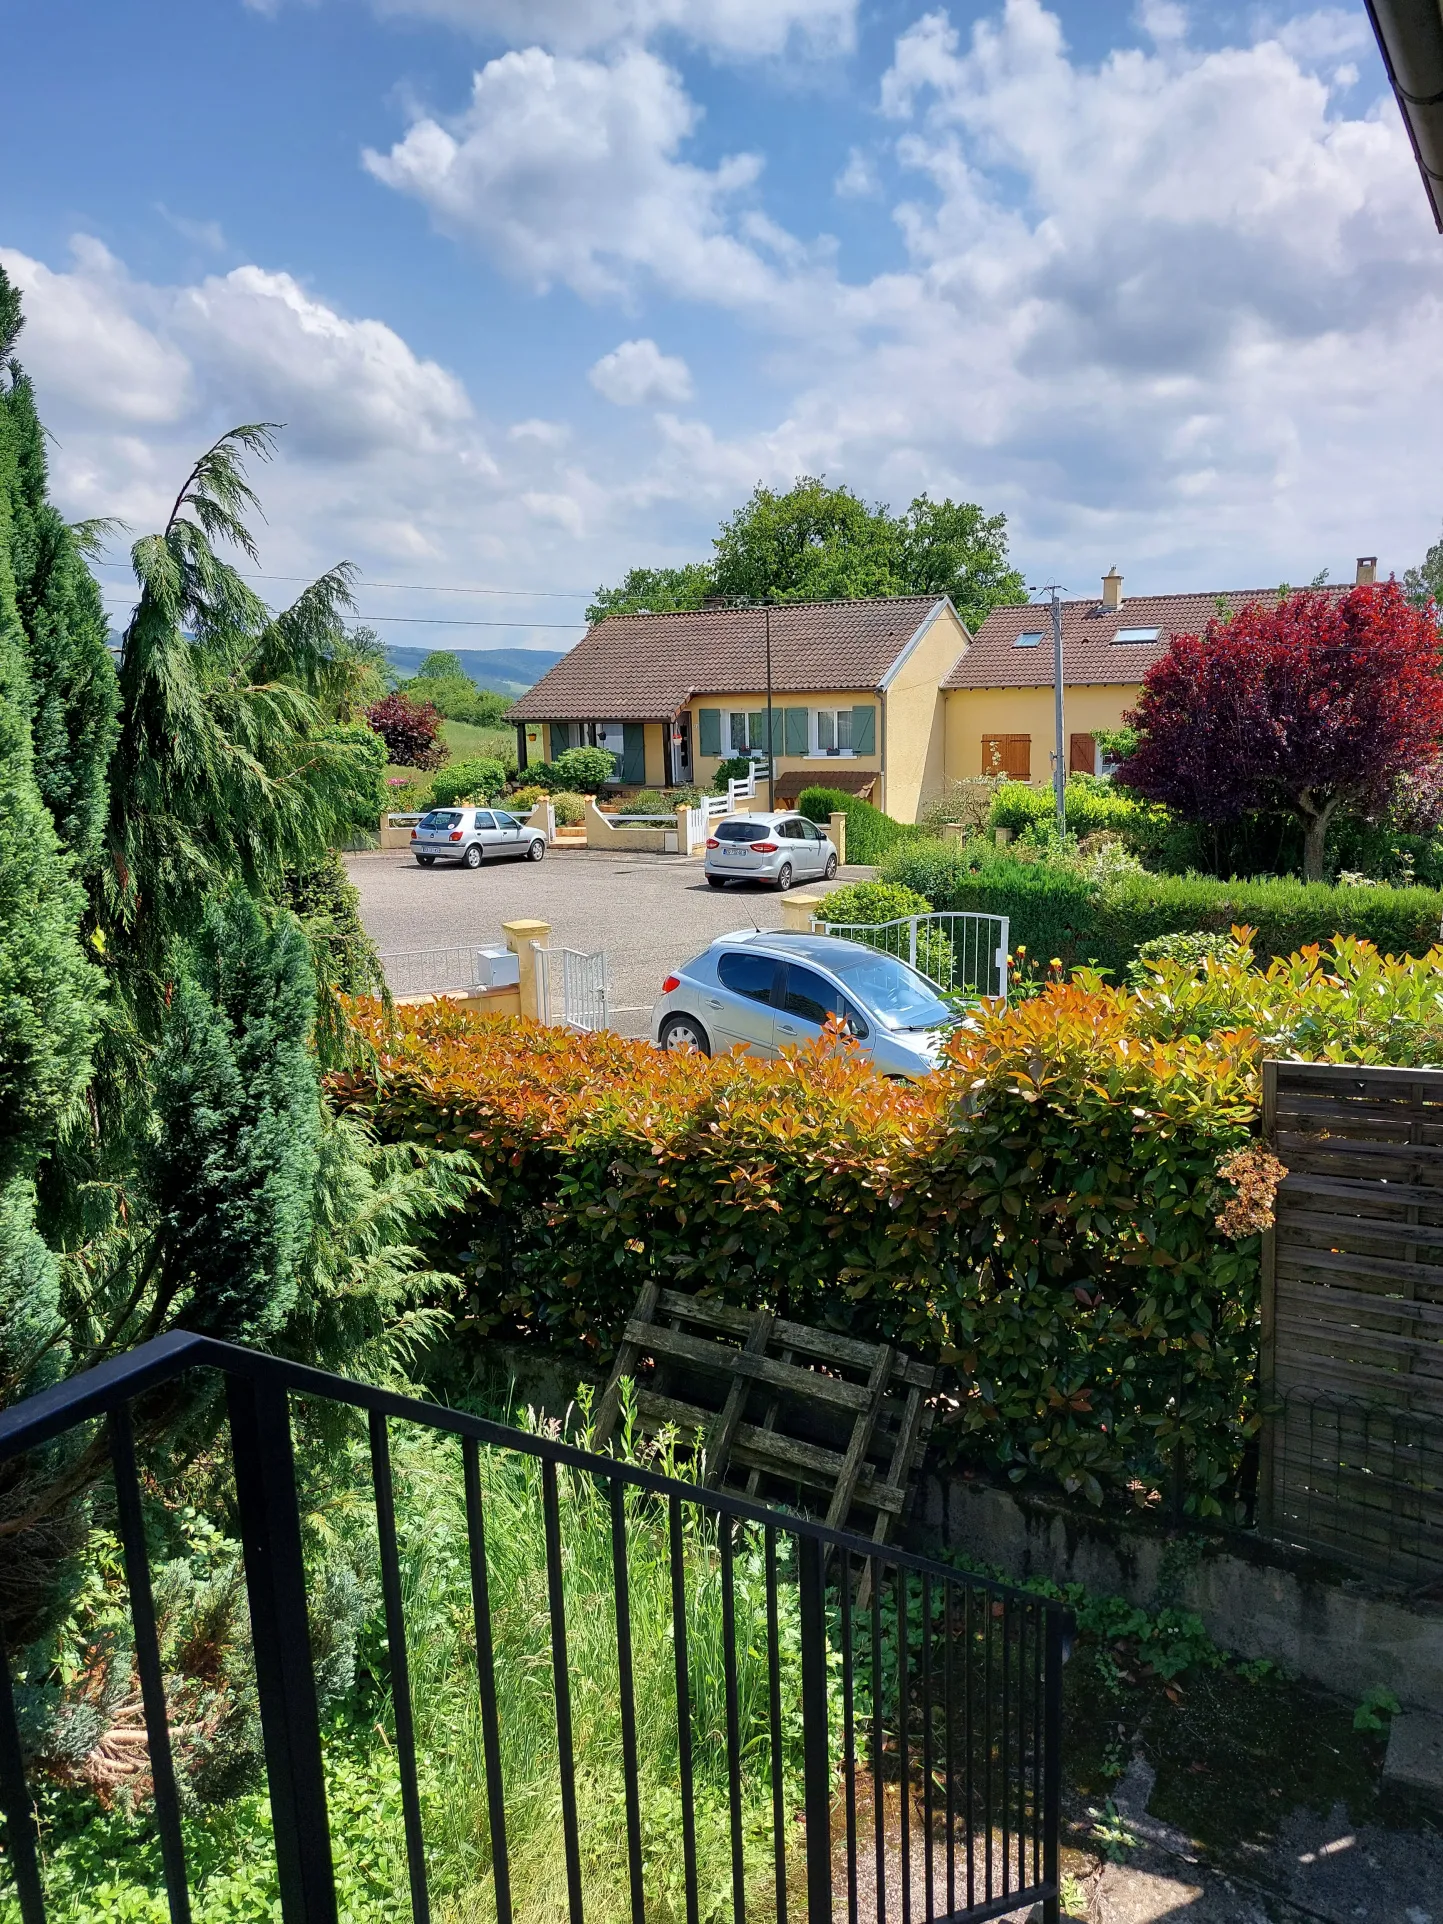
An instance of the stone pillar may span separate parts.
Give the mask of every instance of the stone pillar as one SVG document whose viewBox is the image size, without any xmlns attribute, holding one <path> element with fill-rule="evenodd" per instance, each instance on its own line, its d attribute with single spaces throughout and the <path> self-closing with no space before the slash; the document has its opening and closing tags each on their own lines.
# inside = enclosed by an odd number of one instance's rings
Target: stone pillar
<svg viewBox="0 0 1443 1924">
<path fill-rule="evenodd" d="M 837 851 L 839 864 L 845 864 L 847 859 L 846 848 L 846 839 L 847 819 L 844 812 L 838 811 L 830 814 L 829 818 L 828 833 Z"/>
<path fill-rule="evenodd" d="M 1009 828 L 1000 826 L 995 829 L 994 834 L 995 841 L 998 846 L 1004 846 L 1013 840 L 1013 831 Z"/>
<path fill-rule="evenodd" d="M 690 856 L 691 852 L 689 821 L 690 810 L 686 804 L 678 804 L 675 809 L 677 850 L 681 855 Z"/>
<path fill-rule="evenodd" d="M 801 891 L 791 891 L 781 896 L 782 920 L 782 929 L 789 931 L 806 933 L 811 931 L 812 920 L 822 906 L 823 898 L 812 893 Z"/>
<path fill-rule="evenodd" d="M 524 918 L 504 923 L 501 927 L 507 946 L 518 956 L 520 1009 L 522 1017 L 545 1022 L 546 1012 L 540 1005 L 536 963 L 532 944 L 547 946 L 551 926 L 543 921 Z"/>
</svg>

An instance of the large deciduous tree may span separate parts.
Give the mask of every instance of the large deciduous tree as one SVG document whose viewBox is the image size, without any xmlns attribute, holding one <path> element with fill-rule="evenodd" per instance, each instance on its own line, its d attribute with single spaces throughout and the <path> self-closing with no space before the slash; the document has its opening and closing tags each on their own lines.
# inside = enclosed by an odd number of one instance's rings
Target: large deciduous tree
<svg viewBox="0 0 1443 1924">
<path fill-rule="evenodd" d="M 975 629 L 993 607 L 1026 599 L 1023 577 L 1008 564 L 1005 516 L 986 516 L 977 505 L 918 496 L 901 515 L 882 504 L 869 506 L 851 488 L 828 485 L 823 477 L 802 476 L 784 493 L 761 486 L 719 529 L 712 561 L 676 568 L 632 569 L 618 588 L 600 590 L 587 613 L 592 621 L 611 613 L 697 608 L 710 596 L 754 602 L 812 600 L 927 593 L 950 596 L 964 620 Z"/>
<path fill-rule="evenodd" d="M 1256 809 L 1295 814 L 1304 829 L 1304 876 L 1311 881 L 1324 880 L 1327 828 L 1340 806 L 1371 814 L 1384 807 L 1397 779 L 1429 763 L 1443 738 L 1443 688 L 1439 636 L 1431 603 L 1418 607 L 1392 581 L 1338 595 L 1306 590 L 1211 621 L 1203 634 L 1176 636 L 1146 677 L 1136 710 L 1127 719 L 1139 729 L 1138 744 L 1116 772 L 1120 782 L 1194 820 L 1222 823 Z"/>
</svg>

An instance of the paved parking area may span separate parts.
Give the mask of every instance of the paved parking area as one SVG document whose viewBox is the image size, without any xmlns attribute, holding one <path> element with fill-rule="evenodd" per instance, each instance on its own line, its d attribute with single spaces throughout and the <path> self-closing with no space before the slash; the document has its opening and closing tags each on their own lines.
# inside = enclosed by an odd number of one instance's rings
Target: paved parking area
<svg viewBox="0 0 1443 1924">
<path fill-rule="evenodd" d="M 551 946 L 607 952 L 611 986 L 611 1013 L 617 1029 L 644 1034 L 663 975 L 726 931 L 744 927 L 777 928 L 781 923 L 780 897 L 771 888 L 735 884 L 718 891 L 707 886 L 699 859 L 612 855 L 601 851 L 551 850 L 542 863 L 506 862 L 471 872 L 458 867 L 420 868 L 405 851 L 366 852 L 346 857 L 351 879 L 360 891 L 362 921 L 384 957 L 434 949 L 469 948 L 502 941 L 501 923 L 526 916 L 551 923 Z M 872 876 L 872 869 L 848 866 L 834 884 L 814 884 L 813 893 Z M 394 964 L 387 971 L 394 987 L 405 987 Z"/>
</svg>

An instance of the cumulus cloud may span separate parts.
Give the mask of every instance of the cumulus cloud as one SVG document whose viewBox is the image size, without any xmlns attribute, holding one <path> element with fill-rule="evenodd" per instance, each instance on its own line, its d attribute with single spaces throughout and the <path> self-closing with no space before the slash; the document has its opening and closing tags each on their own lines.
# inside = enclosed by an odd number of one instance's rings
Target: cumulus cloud
<svg viewBox="0 0 1443 1924">
<path fill-rule="evenodd" d="M 450 124 L 423 115 L 386 154 L 367 150 L 365 164 L 378 180 L 421 201 L 444 231 L 478 242 L 511 274 L 541 292 L 559 281 L 590 297 L 623 294 L 644 273 L 680 292 L 729 304 L 760 297 L 769 275 L 755 253 L 727 231 L 728 203 L 757 179 L 762 165 L 755 155 L 737 155 L 709 170 L 678 157 L 700 114 L 674 70 L 646 50 L 631 48 L 605 60 L 556 56 L 534 47 L 492 60 L 474 76 L 470 106 Z"/>
<path fill-rule="evenodd" d="M 684 402 L 692 396 L 692 384 L 689 369 L 683 358 L 663 354 L 653 339 L 643 338 L 623 342 L 615 349 L 598 360 L 589 371 L 589 381 L 605 398 L 620 406 L 633 406 Z"/>
<path fill-rule="evenodd" d="M 538 43 L 560 51 L 589 52 L 623 40 L 637 42 L 664 31 L 731 58 L 774 57 L 790 50 L 824 56 L 849 50 L 854 43 L 857 0 L 375 0 L 379 11 L 438 19 L 483 38 L 496 38 L 513 45 Z"/>
</svg>

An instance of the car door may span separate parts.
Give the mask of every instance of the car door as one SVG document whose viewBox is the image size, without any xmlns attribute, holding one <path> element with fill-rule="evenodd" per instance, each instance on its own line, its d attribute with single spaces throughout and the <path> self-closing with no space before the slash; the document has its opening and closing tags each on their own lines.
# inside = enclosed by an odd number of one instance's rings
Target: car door
<svg viewBox="0 0 1443 1924">
<path fill-rule="evenodd" d="M 850 1034 L 866 1053 L 871 1054 L 872 1039 L 871 1028 L 860 1010 L 835 983 L 817 971 L 796 963 L 787 963 L 784 979 L 778 986 L 774 1033 L 776 1050 L 805 1046 L 819 1039 L 829 1015 L 836 1015 L 847 1024 Z"/>
<path fill-rule="evenodd" d="M 816 825 L 806 818 L 798 817 L 797 830 L 799 837 L 799 853 L 807 868 L 808 875 L 814 877 L 823 874 L 825 867 L 825 854 L 820 833 Z"/>
<path fill-rule="evenodd" d="M 515 856 L 523 852 L 524 844 L 522 826 L 517 818 L 505 811 L 495 810 L 496 838 L 495 846 L 498 853 Z"/>
<path fill-rule="evenodd" d="M 717 959 L 717 990 L 703 993 L 701 1013 L 718 1053 L 739 1048 L 749 1054 L 768 1057 L 776 1054 L 773 993 L 781 963 L 775 957 L 745 948 L 721 951 Z"/>
<path fill-rule="evenodd" d="M 484 859 L 494 859 L 499 853 L 500 834 L 496 827 L 495 818 L 491 810 L 477 808 L 474 812 L 474 835 L 469 838 L 480 843 Z"/>
</svg>

